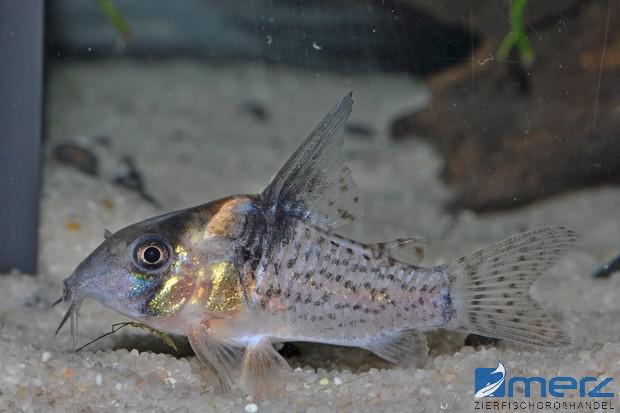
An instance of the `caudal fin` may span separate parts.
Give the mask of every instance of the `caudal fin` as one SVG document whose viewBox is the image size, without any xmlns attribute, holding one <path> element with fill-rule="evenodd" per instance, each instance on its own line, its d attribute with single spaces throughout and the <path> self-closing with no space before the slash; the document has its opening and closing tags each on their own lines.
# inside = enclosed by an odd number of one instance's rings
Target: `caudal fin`
<svg viewBox="0 0 620 413">
<path fill-rule="evenodd" d="M 530 287 L 539 275 L 554 265 L 563 254 L 578 238 L 574 231 L 558 226 L 548 226 L 518 234 L 468 256 L 459 259 L 447 267 L 452 281 L 452 300 L 456 314 L 453 327 L 486 336 L 510 340 L 521 343 L 543 346 L 557 346 L 568 345 L 571 341 L 554 320 L 543 311 L 532 299 L 529 294 Z"/>
</svg>

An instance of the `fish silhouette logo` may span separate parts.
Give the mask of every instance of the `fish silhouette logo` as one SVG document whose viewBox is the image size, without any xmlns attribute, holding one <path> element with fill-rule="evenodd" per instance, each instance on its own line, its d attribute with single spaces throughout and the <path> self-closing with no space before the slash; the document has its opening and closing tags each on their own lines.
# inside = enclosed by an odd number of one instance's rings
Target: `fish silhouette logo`
<svg viewBox="0 0 620 413">
<path fill-rule="evenodd" d="M 506 373 L 504 365 L 498 361 L 498 365 L 495 369 L 491 368 L 475 368 L 475 386 L 474 390 L 475 394 L 475 398 L 492 397 L 503 397 L 505 394 L 505 388 L 504 384 Z"/>
</svg>

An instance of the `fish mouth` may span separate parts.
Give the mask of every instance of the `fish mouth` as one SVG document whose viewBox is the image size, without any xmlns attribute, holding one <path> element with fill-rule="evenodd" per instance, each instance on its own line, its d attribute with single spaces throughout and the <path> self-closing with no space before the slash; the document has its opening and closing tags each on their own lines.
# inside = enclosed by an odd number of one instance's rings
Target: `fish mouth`
<svg viewBox="0 0 620 413">
<path fill-rule="evenodd" d="M 70 327 L 72 339 L 72 346 L 74 350 L 77 349 L 78 341 L 78 325 L 79 309 L 81 300 L 74 294 L 72 289 L 68 285 L 68 279 L 64 281 L 64 288 L 63 295 L 56 301 L 52 305 L 52 307 L 62 302 L 70 301 L 70 306 L 61 321 L 54 334 L 57 335 L 61 329 L 70 318 L 71 320 Z"/>
</svg>

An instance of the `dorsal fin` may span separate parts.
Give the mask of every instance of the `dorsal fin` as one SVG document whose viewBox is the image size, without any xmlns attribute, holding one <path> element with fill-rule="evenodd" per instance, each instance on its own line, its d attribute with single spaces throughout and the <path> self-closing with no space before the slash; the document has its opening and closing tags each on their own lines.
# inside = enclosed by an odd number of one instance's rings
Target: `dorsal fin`
<svg viewBox="0 0 620 413">
<path fill-rule="evenodd" d="M 362 214 L 362 210 L 359 192 L 344 161 L 342 154 L 343 142 L 343 127 L 351 112 L 353 103 L 352 93 L 348 93 L 324 118 L 298 149 L 291 156 L 261 195 L 266 207 L 273 212 L 275 216 L 290 215 L 305 219 L 325 229 L 330 229 L 351 221 Z"/>
<path fill-rule="evenodd" d="M 391 258 L 414 265 L 420 264 L 425 256 L 426 242 L 422 237 L 409 237 L 407 238 L 399 238 L 392 241 L 375 243 L 368 245 L 373 254 L 373 258 L 377 260 L 383 260 Z"/>
</svg>

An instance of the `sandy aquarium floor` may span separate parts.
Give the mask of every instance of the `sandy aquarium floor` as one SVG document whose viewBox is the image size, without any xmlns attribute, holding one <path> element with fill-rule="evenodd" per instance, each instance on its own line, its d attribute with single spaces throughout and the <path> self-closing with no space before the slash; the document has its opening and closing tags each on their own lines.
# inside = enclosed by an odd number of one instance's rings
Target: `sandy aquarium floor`
<svg viewBox="0 0 620 413">
<path fill-rule="evenodd" d="M 40 273 L 35 277 L 12 274 L 0 277 L 0 412 L 31 411 L 239 412 L 266 411 L 347 412 L 457 412 L 474 410 L 473 371 L 475 367 L 495 367 L 500 360 L 511 375 L 620 377 L 620 273 L 605 280 L 592 280 L 591 271 L 618 252 L 620 244 L 620 187 L 588 189 L 561 196 L 515 211 L 481 216 L 468 212 L 453 214 L 442 208 L 452 194 L 437 178 L 442 163 L 430 146 L 416 139 L 396 144 L 387 138 L 388 121 L 400 113 L 429 103 L 428 91 L 413 80 L 401 77 L 364 76 L 349 78 L 336 75 L 254 65 L 211 66 L 194 62 L 136 63 L 122 62 L 93 64 L 71 63 L 55 64 L 50 72 L 41 212 Z M 329 108 L 351 89 L 356 100 L 352 124 L 370 128 L 370 134 L 346 133 L 345 155 L 366 201 L 366 216 L 341 232 L 362 241 L 379 241 L 412 234 L 428 238 L 427 265 L 441 263 L 525 229 L 548 224 L 562 224 L 578 231 L 584 241 L 535 284 L 531 294 L 568 329 L 575 345 L 564 349 L 530 349 L 507 343 L 477 347 L 463 346 L 463 335 L 443 332 L 431 335 L 431 355 L 424 367 L 401 369 L 360 350 L 303 344 L 288 358 L 293 369 L 282 394 L 255 399 L 236 391 L 223 396 L 181 339 L 178 354 L 144 331 L 128 327 L 78 353 L 72 352 L 68 328 L 55 337 L 53 332 L 67 308 L 49 305 L 61 295 L 61 282 L 102 239 L 105 227 L 113 231 L 160 212 L 198 204 L 233 193 L 258 193 L 295 147 Z M 80 314 L 80 345 L 110 329 L 112 323 L 125 319 L 93 301 L 85 301 Z M 64 142 L 77 142 L 98 156 L 99 176 L 82 174 L 56 160 L 54 149 Z M 125 170 L 124 159 L 129 156 L 144 180 L 145 191 L 156 200 L 154 204 L 136 192 L 111 183 Z M 620 389 L 616 379 L 610 387 L 616 394 Z"/>
</svg>

